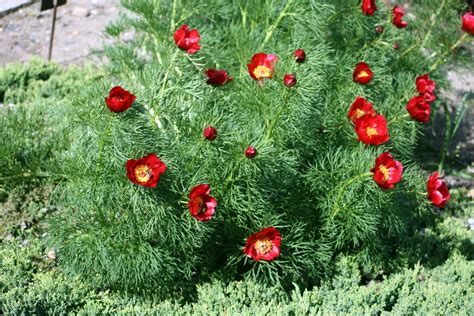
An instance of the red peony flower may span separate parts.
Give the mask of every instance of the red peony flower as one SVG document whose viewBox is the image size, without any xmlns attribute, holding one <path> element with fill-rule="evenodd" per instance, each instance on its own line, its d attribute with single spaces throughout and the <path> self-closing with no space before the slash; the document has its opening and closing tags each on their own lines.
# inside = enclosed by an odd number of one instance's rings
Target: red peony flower
<svg viewBox="0 0 474 316">
<path fill-rule="evenodd" d="M 373 73 L 366 62 L 361 62 L 356 65 L 356 66 L 353 73 L 353 81 L 357 82 L 360 84 L 366 84 L 370 82 L 373 76 Z"/>
<path fill-rule="evenodd" d="M 248 158 L 253 158 L 257 155 L 257 151 L 253 146 L 249 146 L 245 151 L 245 156 Z"/>
<path fill-rule="evenodd" d="M 183 24 L 174 34 L 174 39 L 176 44 L 180 49 L 184 50 L 189 54 L 194 54 L 201 49 L 199 44 L 200 38 L 199 32 L 195 29 L 189 30 L 187 25 Z"/>
<path fill-rule="evenodd" d="M 113 112 L 122 112 L 126 110 L 131 107 L 136 98 L 136 96 L 132 94 L 128 91 L 119 86 L 116 86 L 111 89 L 107 98 L 104 99 L 109 109 Z"/>
<path fill-rule="evenodd" d="M 288 87 L 294 87 L 292 86 L 296 85 L 297 81 L 295 76 L 291 74 L 285 74 L 284 79 L 284 85 Z"/>
<path fill-rule="evenodd" d="M 220 86 L 225 84 L 228 82 L 233 80 L 232 76 L 228 76 L 227 72 L 224 70 L 208 69 L 206 72 L 208 79 L 205 83 L 215 86 Z"/>
<path fill-rule="evenodd" d="M 470 12 L 466 13 L 462 16 L 462 30 L 469 34 L 474 36 L 474 14 Z"/>
<path fill-rule="evenodd" d="M 272 78 L 274 71 L 274 65 L 279 58 L 273 54 L 258 53 L 253 55 L 251 63 L 247 64 L 250 75 L 254 80 L 262 80 L 266 78 Z"/>
<path fill-rule="evenodd" d="M 246 246 L 243 251 L 248 257 L 256 261 L 262 260 L 267 261 L 275 260 L 280 254 L 281 234 L 276 228 L 272 227 L 268 227 L 263 229 L 259 232 L 253 234 L 247 238 Z"/>
<path fill-rule="evenodd" d="M 127 161 L 126 165 L 127 177 L 135 184 L 153 188 L 156 187 L 157 183 L 160 179 L 160 175 L 164 173 L 166 169 L 166 165 L 153 153 L 137 160 L 132 159 Z"/>
<path fill-rule="evenodd" d="M 377 145 L 383 144 L 389 140 L 389 136 L 385 118 L 383 115 L 378 114 L 374 116 L 370 115 L 365 115 L 357 121 L 355 126 L 355 130 L 358 135 L 358 140 L 366 144 Z"/>
<path fill-rule="evenodd" d="M 361 5 L 363 13 L 366 15 L 373 15 L 376 10 L 377 7 L 376 6 L 375 0 L 362 0 L 362 5 Z"/>
<path fill-rule="evenodd" d="M 207 184 L 201 184 L 192 188 L 192 189 L 189 195 L 189 199 L 188 205 L 190 212 L 191 216 L 195 218 L 200 221 L 208 221 L 212 218 L 216 208 L 217 202 L 215 198 L 209 195 L 210 191 L 210 186 Z"/>
<path fill-rule="evenodd" d="M 408 25 L 406 21 L 402 21 L 404 15 L 404 11 L 403 8 L 397 5 L 395 6 L 394 7 L 392 13 L 393 13 L 392 22 L 397 28 L 404 28 Z"/>
<path fill-rule="evenodd" d="M 416 78 L 416 86 L 418 91 L 424 98 L 426 102 L 432 102 L 437 99 L 436 98 L 434 94 L 434 92 L 436 85 L 434 81 L 430 79 L 429 78 L 429 74 L 425 74 Z"/>
<path fill-rule="evenodd" d="M 371 115 L 371 116 L 375 115 L 375 111 L 372 107 L 372 103 L 367 102 L 367 100 L 363 98 L 358 96 L 354 102 L 351 106 L 349 111 L 348 114 L 348 118 L 354 123 L 356 123 L 358 119 L 365 115 Z"/>
<path fill-rule="evenodd" d="M 411 117 L 417 121 L 424 123 L 428 122 L 430 118 L 430 114 L 431 110 L 430 105 L 424 98 L 423 96 L 414 96 L 408 103 L 406 107 L 406 108 L 411 116 Z"/>
<path fill-rule="evenodd" d="M 306 55 L 304 50 L 302 49 L 296 49 L 294 53 L 294 57 L 296 62 L 301 63 L 305 61 Z"/>
<path fill-rule="evenodd" d="M 371 170 L 374 174 L 373 178 L 376 183 L 381 187 L 387 189 L 392 189 L 396 183 L 400 182 L 402 178 L 403 166 L 399 161 L 394 160 L 392 155 L 388 152 L 384 152 L 376 159 L 375 165 Z"/>
<path fill-rule="evenodd" d="M 208 140 L 212 140 L 216 139 L 217 135 L 217 131 L 215 127 L 211 126 L 207 126 L 203 131 L 203 136 Z"/>
<path fill-rule="evenodd" d="M 450 199 L 450 194 L 447 187 L 446 182 L 443 180 L 438 178 L 438 172 L 434 172 L 429 176 L 427 184 L 428 198 L 436 207 L 443 208 Z"/>
</svg>

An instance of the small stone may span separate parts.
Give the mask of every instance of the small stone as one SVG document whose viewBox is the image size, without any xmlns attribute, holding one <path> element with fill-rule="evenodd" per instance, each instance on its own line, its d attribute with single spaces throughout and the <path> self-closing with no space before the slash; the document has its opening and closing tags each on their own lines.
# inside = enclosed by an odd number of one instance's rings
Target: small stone
<svg viewBox="0 0 474 316">
<path fill-rule="evenodd" d="M 31 223 L 30 223 L 26 221 L 22 221 L 20 224 L 20 228 L 23 230 L 25 230 L 31 227 Z"/>
<path fill-rule="evenodd" d="M 56 259 L 56 251 L 53 249 L 52 249 L 48 251 L 47 256 L 49 259 L 54 260 Z"/>
<path fill-rule="evenodd" d="M 5 238 L 6 241 L 10 242 L 14 240 L 15 238 L 10 232 Z"/>
<path fill-rule="evenodd" d="M 74 7 L 71 12 L 71 15 L 79 17 L 88 17 L 90 14 L 90 10 L 86 8 L 82 7 Z"/>
<path fill-rule="evenodd" d="M 30 240 L 26 239 L 22 241 L 21 245 L 25 247 L 29 245 L 29 241 Z"/>
</svg>

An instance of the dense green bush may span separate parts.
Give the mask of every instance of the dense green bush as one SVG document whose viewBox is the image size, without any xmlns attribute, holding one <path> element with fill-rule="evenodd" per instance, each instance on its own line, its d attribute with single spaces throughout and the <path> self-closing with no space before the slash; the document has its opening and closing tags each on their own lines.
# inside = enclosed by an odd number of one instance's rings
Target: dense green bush
<svg viewBox="0 0 474 316">
<path fill-rule="evenodd" d="M 404 117 L 406 101 L 415 93 L 414 78 L 442 60 L 459 35 L 458 25 L 437 22 L 453 18 L 466 7 L 458 1 L 443 1 L 433 17 L 426 15 L 435 1 L 421 1 L 411 8 L 417 16 L 407 31 L 397 30 L 387 23 L 390 13 L 381 6 L 374 17 L 361 16 L 359 4 L 342 1 L 233 1 L 176 1 L 172 4 L 140 0 L 122 3 L 136 15 L 124 16 L 107 30 L 118 39 L 131 27 L 137 34 L 131 42 L 117 42 L 106 50 L 113 76 L 99 82 L 102 71 L 70 69 L 34 62 L 27 66 L 12 66 L 0 70 L 0 90 L 5 106 L 0 111 L 2 143 L 0 169 L 2 240 L 0 247 L 0 312 L 4 314 L 204 314 L 314 314 L 318 313 L 397 314 L 469 314 L 473 308 L 473 231 L 465 226 L 473 210 L 465 206 L 465 191 L 455 191 L 450 205 L 441 213 L 432 210 L 424 194 L 426 175 L 413 161 L 420 125 Z M 356 95 L 366 96 L 389 121 L 391 142 L 376 148 L 359 145 L 345 114 Z M 273 262 L 251 262 L 241 254 L 246 236 L 271 224 L 283 231 L 282 255 Z M 134 186 L 125 176 L 124 161 L 155 151 L 169 167 L 155 190 Z M 405 165 L 404 180 L 391 191 L 383 191 L 368 177 L 362 177 L 373 165 L 376 155 L 388 149 Z M 218 202 L 217 212 L 210 223 L 200 223 L 191 218 L 185 205 L 190 187 L 208 181 Z M 260 88 L 249 78 L 245 65 L 260 48 L 280 55 L 276 78 Z M 176 50 L 171 33 L 183 22 L 200 29 L 203 49 L 194 57 Z M 119 115 L 108 112 L 103 99 L 112 85 L 121 84 L 139 97 L 130 110 Z M 226 68 L 234 78 L 234 83 L 214 89 L 204 84 L 203 67 Z M 353 66 L 360 60 L 368 61 L 377 75 L 370 86 L 356 86 L 351 80 Z M 278 84 L 284 72 L 295 72 L 299 84 L 289 92 Z M 212 124 L 219 129 L 219 136 L 213 143 L 202 140 L 202 128 Z M 304 64 L 294 65 L 291 54 L 298 46 L 306 49 L 308 59 Z M 252 143 L 260 152 L 254 160 L 244 159 L 243 150 Z M 381 38 L 372 31 L 378 23 L 386 27 Z M 57 260 L 46 255 L 52 247 L 57 248 Z M 57 208 L 51 228 L 43 226 Z M 445 84 L 438 72 L 434 73 L 438 86 Z M 421 55 L 419 47 L 430 49 L 430 56 Z M 391 48 L 394 41 L 401 43 L 401 51 Z M 33 227 L 18 225 L 26 218 Z M 54 198 L 48 201 L 53 188 Z"/>
<path fill-rule="evenodd" d="M 397 251 L 394 246 L 403 237 L 416 234 L 422 222 L 434 215 L 425 194 L 427 177 L 412 160 L 421 125 L 406 116 L 405 104 L 416 93 L 415 79 L 418 75 L 434 70 L 461 34 L 460 25 L 438 22 L 456 17 L 466 6 L 458 1 L 445 1 L 432 19 L 411 20 L 409 29 L 398 30 L 390 23 L 391 11 L 381 5 L 374 17 L 363 16 L 359 4 L 343 1 L 224 1 L 220 0 L 160 2 L 138 0 L 122 2 L 133 14 L 124 16 L 107 29 L 119 41 L 105 50 L 115 77 L 77 93 L 73 105 L 76 117 L 70 150 L 63 156 L 58 171 L 69 178 L 58 189 L 56 202 L 63 211 L 52 223 L 51 242 L 57 249 L 61 267 L 73 275 L 80 275 L 96 286 L 152 293 L 159 296 L 188 297 L 194 294 L 194 285 L 210 279 L 232 280 L 249 277 L 290 288 L 293 282 L 304 288 L 317 284 L 330 267 L 333 259 L 339 253 L 356 255 L 368 276 L 374 278 L 380 270 L 393 271 Z M 391 140 L 382 146 L 372 147 L 359 143 L 346 114 L 357 95 L 365 97 L 387 118 Z M 283 233 L 281 256 L 273 262 L 251 262 L 242 253 L 245 237 L 267 226 L 275 226 Z M 136 159 L 153 151 L 169 166 L 155 189 L 139 187 L 127 180 L 124 166 L 128 159 Z M 209 183 L 218 202 L 217 212 L 209 223 L 200 223 L 190 217 L 185 205 L 190 188 L 200 183 Z M 386 149 L 404 164 L 404 179 L 392 190 L 381 190 L 369 175 L 375 158 Z M 268 80 L 261 88 L 250 77 L 245 66 L 258 51 L 273 52 L 279 56 L 275 80 Z M 103 102 L 111 86 L 118 83 L 133 92 L 139 97 L 130 110 L 120 114 L 111 113 Z M 172 37 L 173 33 L 184 22 L 202 34 L 202 49 L 194 56 L 177 49 Z M 228 70 L 235 80 L 224 87 L 213 88 L 205 84 L 203 69 L 214 66 Z M 362 86 L 352 82 L 352 70 L 358 61 L 367 61 L 376 75 L 370 85 Z M 202 138 L 202 129 L 209 125 L 216 126 L 220 134 L 217 140 L 211 143 Z M 279 82 L 286 72 L 295 73 L 299 81 L 296 87 L 288 89 Z M 295 64 L 292 53 L 301 46 L 308 54 L 306 63 Z M 246 159 L 243 152 L 248 145 L 256 146 L 259 155 L 254 159 Z M 121 33 L 130 29 L 136 34 L 132 40 L 120 43 Z M 420 12 L 434 7 L 435 1 L 423 1 L 418 8 Z M 374 31 L 378 24 L 386 28 L 381 35 Z M 427 46 L 433 51 L 427 58 L 424 53 Z M 399 41 L 402 51 L 392 48 Z"/>
</svg>

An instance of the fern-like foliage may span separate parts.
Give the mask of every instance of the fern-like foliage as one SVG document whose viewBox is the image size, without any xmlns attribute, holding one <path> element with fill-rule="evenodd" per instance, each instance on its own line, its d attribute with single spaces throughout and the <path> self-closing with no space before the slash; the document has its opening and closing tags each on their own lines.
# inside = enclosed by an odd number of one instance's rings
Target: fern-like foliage
<svg viewBox="0 0 474 316">
<path fill-rule="evenodd" d="M 430 45 L 434 52 L 426 58 L 417 46 L 429 21 L 420 16 L 407 31 L 390 25 L 391 11 L 382 5 L 373 17 L 363 16 L 358 1 L 292 0 L 175 1 L 127 0 L 121 3 L 128 11 L 106 29 L 115 43 L 105 48 L 113 78 L 88 88 L 75 97 L 70 137 L 72 146 L 58 160 L 56 172 L 68 177 L 57 189 L 56 201 L 63 211 L 52 223 L 51 241 L 58 249 L 59 262 L 66 271 L 80 275 L 96 285 L 166 296 L 176 292 L 184 296 L 193 295 L 194 284 L 213 278 L 231 280 L 249 277 L 284 286 L 294 283 L 311 287 L 328 270 L 335 255 L 342 252 L 359 254 L 369 272 L 390 268 L 394 242 L 409 233 L 420 217 L 433 216 L 425 194 L 425 177 L 413 160 L 413 150 L 420 135 L 420 124 L 406 116 L 405 104 L 416 92 L 415 77 L 428 71 L 446 49 L 429 44 L 439 36 L 436 23 L 423 46 Z M 346 113 L 357 96 L 363 96 L 374 104 L 374 109 L 386 117 L 391 138 L 387 144 L 372 148 L 359 142 Z M 242 250 L 247 236 L 267 226 L 276 226 L 283 235 L 280 258 L 270 262 L 253 262 L 243 255 Z M 168 166 L 156 189 L 134 186 L 125 175 L 126 159 L 135 159 L 155 152 Z M 388 150 L 405 165 L 404 180 L 392 190 L 382 190 L 370 177 L 376 156 Z M 190 188 L 201 183 L 209 183 L 218 202 L 215 217 L 208 223 L 198 222 L 190 216 L 186 204 Z M 246 65 L 254 54 L 262 51 L 279 55 L 275 77 L 259 86 L 249 77 Z M 137 95 L 137 100 L 129 111 L 119 114 L 111 113 L 104 104 L 104 98 L 112 86 L 119 84 Z M 173 32 L 184 23 L 200 31 L 202 50 L 190 56 L 177 48 L 173 40 Z M 208 67 L 225 68 L 234 78 L 233 82 L 217 88 L 206 85 L 203 71 Z M 354 65 L 362 60 L 369 63 L 375 75 L 370 85 L 362 86 L 351 82 Z M 435 19 L 453 17 L 460 6 L 453 0 L 447 0 Z M 202 137 L 202 129 L 210 124 L 219 130 L 219 137 L 211 143 Z M 297 87 L 289 89 L 280 82 L 284 73 L 295 73 L 298 79 Z M 308 59 L 302 64 L 294 63 L 293 50 L 304 47 Z M 460 27 L 443 25 L 452 35 L 446 45 L 452 45 L 460 35 Z M 248 145 L 256 147 L 259 153 L 253 160 L 242 155 Z M 373 31 L 378 24 L 386 29 L 381 35 Z M 397 41 L 403 48 L 398 51 L 393 49 L 392 44 Z M 432 6 L 437 1 L 425 1 L 419 5 Z M 124 41 L 127 32 L 134 36 Z"/>
</svg>

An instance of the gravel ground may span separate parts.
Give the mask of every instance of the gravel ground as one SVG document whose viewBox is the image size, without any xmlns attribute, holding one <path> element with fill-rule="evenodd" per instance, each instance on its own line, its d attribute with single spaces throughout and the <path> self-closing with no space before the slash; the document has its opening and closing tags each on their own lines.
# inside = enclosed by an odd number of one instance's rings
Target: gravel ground
<svg viewBox="0 0 474 316">
<path fill-rule="evenodd" d="M 103 40 L 101 33 L 107 23 L 114 19 L 118 13 L 118 0 L 69 0 L 67 4 L 58 8 L 54 43 L 52 59 L 60 64 L 82 63 L 86 60 L 93 60 L 89 53 L 91 48 L 101 48 Z M 35 56 L 47 58 L 53 10 L 39 12 L 40 3 L 36 2 L 31 5 L 23 8 L 0 19 L 0 43 L 2 43 L 2 50 L 0 50 L 0 66 L 9 63 L 18 61 L 25 62 Z"/>
</svg>

